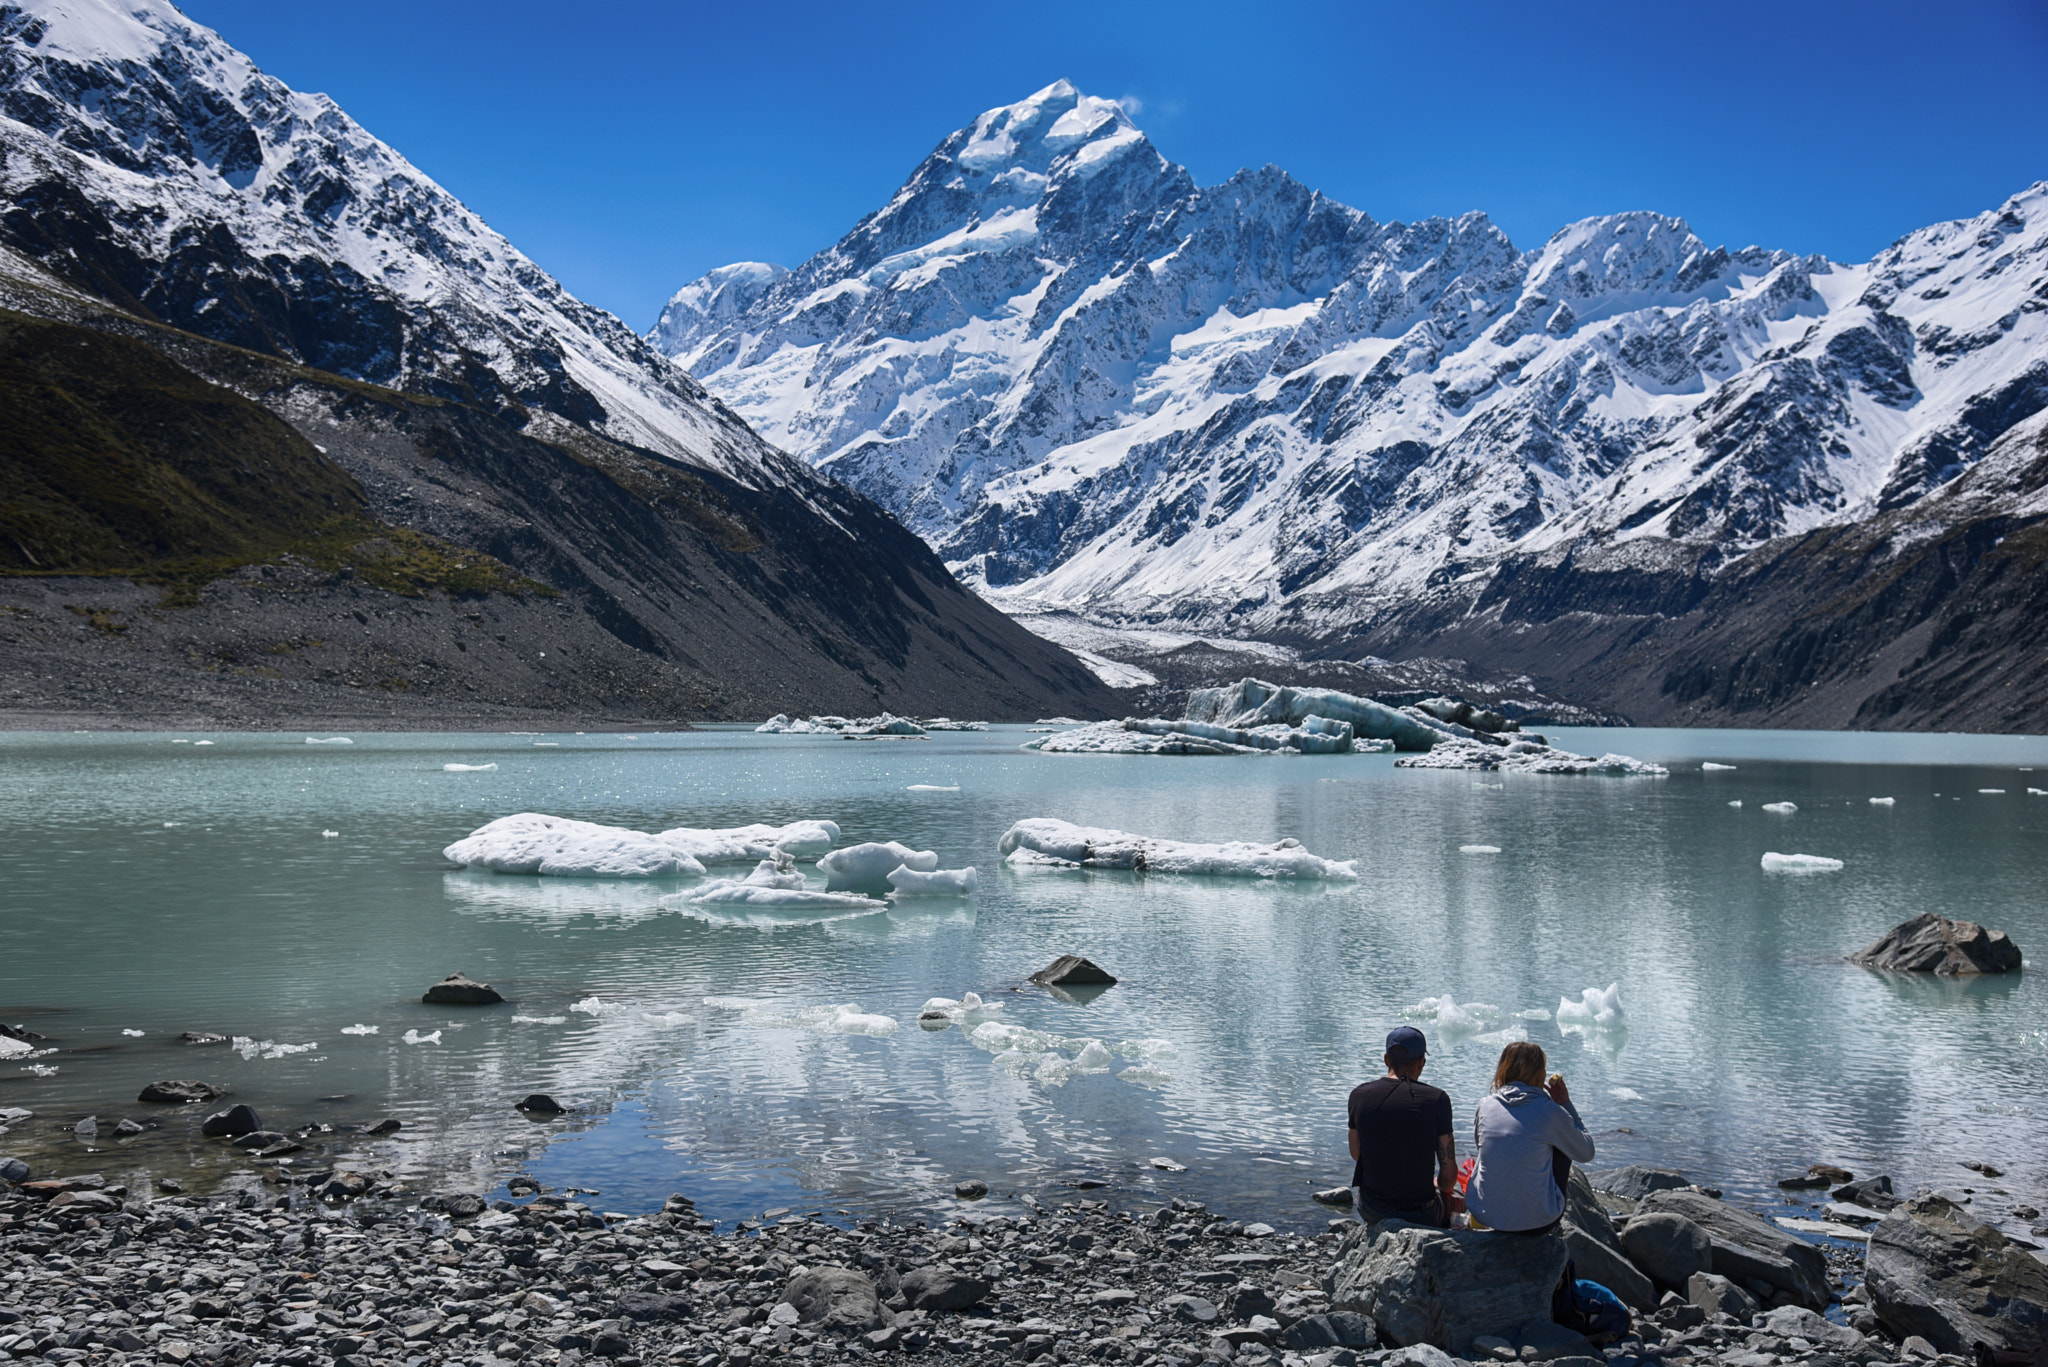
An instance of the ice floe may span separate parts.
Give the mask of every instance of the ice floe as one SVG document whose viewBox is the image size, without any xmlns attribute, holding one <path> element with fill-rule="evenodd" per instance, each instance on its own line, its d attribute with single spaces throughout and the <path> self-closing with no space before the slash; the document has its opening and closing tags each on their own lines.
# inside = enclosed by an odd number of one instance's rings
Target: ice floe
<svg viewBox="0 0 2048 1367">
<path fill-rule="evenodd" d="M 976 870 L 972 866 L 958 870 L 920 871 L 904 866 L 891 871 L 886 877 L 894 896 L 900 898 L 972 896 L 976 891 L 977 883 Z"/>
<path fill-rule="evenodd" d="M 416 1029 L 409 1029 L 402 1038 L 404 1042 L 410 1045 L 431 1044 L 440 1044 L 442 1035 L 442 1031 L 438 1029 L 430 1033 L 422 1033 Z"/>
<path fill-rule="evenodd" d="M 231 1048 L 246 1060 L 261 1059 L 272 1060 L 310 1052 L 318 1047 L 317 1041 L 297 1045 L 281 1044 L 273 1040 L 256 1040 L 249 1037 L 235 1036 L 230 1041 Z"/>
<path fill-rule="evenodd" d="M 377 1025 L 363 1024 L 357 1024 L 340 1028 L 340 1034 L 356 1036 L 365 1036 L 378 1034 L 381 1028 Z"/>
<path fill-rule="evenodd" d="M 1459 852 L 1464 854 L 1479 855 L 1496 855 L 1501 853 L 1501 847 L 1483 844 L 1469 844 L 1459 846 Z"/>
<path fill-rule="evenodd" d="M 543 1016 L 515 1015 L 510 1018 L 513 1023 L 521 1023 L 551 1025 L 567 1024 L 568 1016 Z"/>
<path fill-rule="evenodd" d="M 770 886 L 740 880 L 716 879 L 692 890 L 665 898 L 663 902 L 681 905 L 741 906 L 782 910 L 856 910 L 866 912 L 886 910 L 886 903 L 859 894 Z"/>
<path fill-rule="evenodd" d="M 1518 1017 L 1524 1020 L 1552 1020 L 1554 1012 L 1543 1008 L 1529 1008 L 1515 1013 Z"/>
<path fill-rule="evenodd" d="M 595 1017 L 622 1012 L 628 1009 L 624 1004 L 604 1001 L 595 994 L 587 998 L 571 1003 L 567 1009 L 572 1013 L 585 1014 Z"/>
<path fill-rule="evenodd" d="M 1895 805 L 1895 798 L 1887 796 L 1885 797 L 1873 797 L 1868 799 L 1870 805 L 1887 806 L 1891 806 Z M 2030 790 L 2030 792 L 2039 790 Z"/>
<path fill-rule="evenodd" d="M 1315 856 L 1290 837 L 1269 845 L 1249 842 L 1202 843 L 1157 839 L 1111 829 L 1084 827 L 1053 818 L 1030 818 L 1015 823 L 1000 839 L 998 850 L 1012 866 L 1042 866 L 1049 860 L 1070 867 L 1130 869 L 1158 873 L 1297 879 L 1357 880 L 1356 861 L 1334 861 Z"/>
<path fill-rule="evenodd" d="M 474 765 L 450 762 L 442 766 L 443 772 L 480 772 L 495 771 L 499 766 L 494 762 Z"/>
<path fill-rule="evenodd" d="M 938 1025 L 941 1029 L 948 1025 L 978 1023 L 1003 1010 L 1004 1002 L 986 1002 L 975 992 L 967 992 L 960 999 L 930 998 L 919 1009 L 918 1019 L 921 1025 Z"/>
<path fill-rule="evenodd" d="M 1583 989 L 1578 1000 L 1562 997 L 1555 1018 L 1560 1028 L 1611 1028 L 1625 1025 L 1626 1017 L 1619 995 L 1618 983 L 1611 983 L 1606 989 L 1590 987 Z"/>
<path fill-rule="evenodd" d="M 935 732 L 947 731 L 970 732 L 988 731 L 988 723 L 983 721 L 958 721 L 943 717 L 925 719 L 921 724 L 925 730 Z"/>
<path fill-rule="evenodd" d="M 318 738 L 309 736 L 305 738 L 305 745 L 353 745 L 352 739 L 347 737 L 338 737 Z M 199 742 L 205 744 L 211 742 Z"/>
<path fill-rule="evenodd" d="M 1476 1034 L 1502 1015 L 1498 1007 L 1481 1003 L 1459 1005 L 1448 992 L 1440 997 L 1426 997 L 1401 1013 L 1405 1018 L 1424 1023 L 1434 1023 L 1445 1036 Z"/>
<path fill-rule="evenodd" d="M 730 828 L 674 828 L 660 832 L 655 838 L 702 864 L 741 863 L 773 858 L 779 853 L 801 858 L 814 858 L 831 850 L 842 836 L 839 826 L 830 820 L 806 819 L 779 826 L 756 824 Z"/>
<path fill-rule="evenodd" d="M 1788 801 L 1763 804 L 1762 810 L 1780 815 L 1788 815 L 1795 814 L 1798 810 L 1797 804 Z"/>
<path fill-rule="evenodd" d="M 1117 1080 L 1152 1089 L 1160 1088 L 1173 1081 L 1170 1074 L 1148 1065 L 1138 1065 L 1121 1070 L 1116 1074 Z M 1154 1159 L 1154 1166 L 1158 1165 Z"/>
<path fill-rule="evenodd" d="M 128 1037 L 139 1038 L 144 1037 L 146 1032 L 137 1029 L 127 1028 L 123 1028 L 121 1032 L 123 1036 Z"/>
<path fill-rule="evenodd" d="M 339 838 L 339 830 L 325 829 L 321 832 L 322 839 L 328 839 Z"/>
<path fill-rule="evenodd" d="M 1701 765 L 1703 771 L 1735 771 L 1738 766 L 1708 761 Z"/>
<path fill-rule="evenodd" d="M 2003 795 L 2008 791 L 2003 788 L 1981 788 L 1976 791 L 1981 795 Z"/>
<path fill-rule="evenodd" d="M 887 883 L 889 874 L 899 867 L 926 874 L 938 869 L 938 855 L 931 851 L 918 851 L 894 841 L 865 843 L 834 850 L 819 859 L 818 870 L 826 875 L 828 893 L 857 888 L 878 889 Z"/>
<path fill-rule="evenodd" d="M 1545 774 L 1595 775 L 1634 777 L 1659 777 L 1669 775 L 1666 767 L 1613 752 L 1594 758 L 1553 747 L 1533 738 L 1492 741 L 1449 738 L 1438 742 L 1425 753 L 1406 755 L 1394 761 L 1397 767 L 1423 769 L 1479 769 Z"/>
<path fill-rule="evenodd" d="M 959 785 L 912 784 L 907 786 L 907 791 L 918 792 L 955 792 L 960 791 Z"/>
<path fill-rule="evenodd" d="M 496 819 L 444 849 L 444 858 L 466 867 L 485 867 L 497 872 L 579 877 L 632 878 L 704 874 L 704 866 L 690 854 L 661 838 L 626 829 L 529 812 Z"/>
<path fill-rule="evenodd" d="M 1761 867 L 1767 873 L 1808 873 L 1841 871 L 1845 866 L 1842 860 L 1828 857 L 1799 853 L 1787 854 L 1767 851 L 1761 858 Z"/>
<path fill-rule="evenodd" d="M 2048 796 L 2048 789 L 2029 787 L 2027 791 L 2029 795 L 2040 796 Z"/>
<path fill-rule="evenodd" d="M 1641 1093 L 1631 1088 L 1624 1086 L 1620 1086 L 1609 1089 L 1609 1095 L 1618 1100 L 1625 1101 L 1641 1101 L 1645 1099 Z"/>
<path fill-rule="evenodd" d="M 890 1016 L 863 1012 L 857 1003 L 821 1004 L 789 1008 L 742 997 L 715 996 L 703 998 L 703 1004 L 714 1009 L 741 1013 L 747 1024 L 768 1028 L 806 1029 L 824 1033 L 856 1034 L 879 1038 L 895 1033 L 901 1024 Z"/>
<path fill-rule="evenodd" d="M 851 739 L 870 739 L 892 737 L 914 738 L 924 736 L 928 730 L 954 731 L 987 730 L 986 723 L 953 721 L 947 718 L 936 718 L 925 724 L 886 712 L 875 717 L 854 719 L 828 715 L 814 716 L 807 719 L 793 720 L 785 714 L 778 714 L 754 729 L 759 734 L 834 734 Z"/>
<path fill-rule="evenodd" d="M 11 1059 L 30 1056 L 34 1051 L 33 1045 L 28 1042 L 17 1040 L 5 1035 L 0 1035 L 0 1059 Z"/>
<path fill-rule="evenodd" d="M 1732 808 L 1742 808 L 1744 804 L 1741 799 L 1736 799 L 1728 802 L 1727 805 Z"/>
<path fill-rule="evenodd" d="M 1356 739 L 1349 723 L 1310 716 L 1299 726 L 1276 724 L 1248 729 L 1188 719 L 1126 718 L 1059 732 L 1025 744 L 1022 748 L 1051 754 L 1232 755 L 1267 753 L 1326 754 L 1384 752 L 1394 748 L 1390 741 Z"/>
<path fill-rule="evenodd" d="M 1508 1025 L 1497 1031 L 1475 1035 L 1471 1042 L 1477 1045 L 1490 1048 L 1501 1048 L 1510 1043 L 1526 1042 L 1529 1038 L 1528 1030 L 1525 1026 L 1517 1022 Z"/>
</svg>

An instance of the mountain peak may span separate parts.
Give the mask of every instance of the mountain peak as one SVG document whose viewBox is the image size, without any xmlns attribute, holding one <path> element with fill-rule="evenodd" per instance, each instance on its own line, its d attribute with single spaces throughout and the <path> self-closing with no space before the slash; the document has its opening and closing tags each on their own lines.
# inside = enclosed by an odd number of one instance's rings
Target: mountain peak
<svg viewBox="0 0 2048 1367">
<path fill-rule="evenodd" d="M 988 110 L 954 138 L 965 138 L 951 155 L 958 165 L 981 173 L 997 173 L 1014 168 L 1044 174 L 1059 157 L 1089 149 L 1078 160 L 1097 160 L 1144 138 L 1118 102 L 1084 94 L 1063 78 L 1016 103 Z"/>
</svg>

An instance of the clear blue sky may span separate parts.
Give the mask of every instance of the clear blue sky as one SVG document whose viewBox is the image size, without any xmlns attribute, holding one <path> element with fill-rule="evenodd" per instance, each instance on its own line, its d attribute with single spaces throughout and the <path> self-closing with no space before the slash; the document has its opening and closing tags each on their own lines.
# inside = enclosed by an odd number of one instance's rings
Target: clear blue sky
<svg viewBox="0 0 2048 1367">
<path fill-rule="evenodd" d="M 793 266 L 879 206 L 946 133 L 1063 75 L 1089 93 L 1138 101 L 1137 123 L 1204 185 L 1267 161 L 1383 221 L 1483 209 L 1526 249 L 1578 217 L 1636 208 L 1681 215 L 1711 244 L 1763 245 L 1860 261 L 1918 225 L 1980 212 L 2048 174 L 2048 5 L 2036 0 L 1659 3 L 1212 3 L 860 4 L 490 0 L 183 0 L 185 9 L 295 88 L 327 92 L 581 295 L 644 331 L 674 288 L 719 263 L 758 258 Z"/>
</svg>

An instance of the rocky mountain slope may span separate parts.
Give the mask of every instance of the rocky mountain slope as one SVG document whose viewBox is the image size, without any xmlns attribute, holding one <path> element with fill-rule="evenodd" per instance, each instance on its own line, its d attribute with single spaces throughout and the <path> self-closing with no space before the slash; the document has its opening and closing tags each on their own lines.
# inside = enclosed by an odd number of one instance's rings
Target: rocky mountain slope
<svg viewBox="0 0 2048 1367">
<path fill-rule="evenodd" d="M 449 707 L 594 710 L 634 720 L 759 715 L 790 709 L 1022 716 L 1111 709 L 1112 698 L 1078 662 L 965 592 L 926 546 L 868 500 L 777 451 L 616 319 L 582 303 L 326 98 L 292 92 L 161 0 L 30 0 L 0 7 L 0 306 L 0 371 L 8 440 L 0 512 L 0 707 L 249 716 L 298 710 L 433 719 Z M 112 702 L 98 684 L 118 676 L 132 683 Z"/>
<path fill-rule="evenodd" d="M 1267 167 L 1204 189 L 1160 154 L 1118 106 L 1059 83 L 981 118 L 944 140 L 886 205 L 797 269 L 729 266 L 679 291 L 650 337 L 765 434 L 888 505 L 1006 608 L 1074 614 L 1100 627 L 1174 628 L 1338 658 L 1368 640 L 1395 657 L 1443 650 L 1413 635 L 1420 620 L 1481 668 L 1533 668 L 1483 603 L 1513 595 L 1531 563 L 1563 566 L 1556 605 L 1591 593 L 1632 629 L 1686 607 L 1760 549 L 1909 509 L 1974 466 L 2013 425 L 2048 406 L 2048 182 L 1976 218 L 1919 230 L 1865 264 L 1703 244 L 1680 219 L 1634 212 L 1573 223 L 1536 250 L 1521 251 L 1482 215 L 1384 225 Z M 1762 712 L 1673 693 L 1624 689 L 1637 719 L 1805 719 L 1799 695 L 1772 693 Z M 1573 656 L 1544 656 L 1536 675 L 1583 703 L 1622 706 Z M 1914 724 L 1922 697 L 1897 706 L 1851 707 L 1860 724 Z M 1766 649 L 1772 619 L 1732 623 L 1744 649 Z"/>
</svg>

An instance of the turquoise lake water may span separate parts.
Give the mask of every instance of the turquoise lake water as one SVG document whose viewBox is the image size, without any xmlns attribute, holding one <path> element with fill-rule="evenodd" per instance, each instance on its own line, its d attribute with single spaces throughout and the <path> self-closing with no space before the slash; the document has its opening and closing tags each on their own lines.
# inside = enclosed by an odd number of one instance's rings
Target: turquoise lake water
<svg viewBox="0 0 2048 1367">
<path fill-rule="evenodd" d="M 981 1177 L 1002 1197 L 1097 1178 L 1118 1195 L 1190 1194 L 1238 1217 L 1308 1228 L 1328 1215 L 1307 1193 L 1348 1180 L 1342 1108 L 1349 1088 L 1376 1073 L 1384 1034 L 1426 996 L 1490 1005 L 1549 1051 L 1594 1132 L 1602 1165 L 1653 1161 L 1748 1197 L 1776 1196 L 1775 1179 L 1822 1160 L 1912 1186 L 1974 1187 L 1981 1215 L 2048 1201 L 2048 991 L 2038 970 L 1981 981 L 1906 980 L 1841 962 L 1899 920 L 1929 910 L 2006 929 L 2036 960 L 2048 933 L 2047 739 L 1643 730 L 1550 732 L 1558 744 L 1664 761 L 1667 779 L 1556 777 L 1395 769 L 1389 756 L 1178 758 L 1037 755 L 1010 727 L 890 744 L 716 730 L 673 735 L 371 735 L 324 747 L 293 735 L 0 734 L 0 799 L 11 818 L 0 861 L 0 1019 L 46 1033 L 58 1053 L 0 1061 L 0 1106 L 34 1111 L 0 1140 L 44 1169 L 245 1183 L 248 1158 L 196 1137 L 198 1113 L 137 1104 L 143 1083 L 190 1076 L 228 1086 L 276 1128 L 398 1116 L 406 1127 L 389 1141 L 331 1139 L 298 1161 L 382 1167 L 430 1185 L 480 1189 L 516 1173 L 599 1190 L 599 1208 L 637 1211 L 680 1189 L 722 1220 L 766 1210 L 937 1210 L 958 1180 Z M 980 870 L 979 896 L 824 922 L 710 920 L 661 901 L 695 880 L 595 881 L 460 872 L 439 851 L 486 820 L 525 809 L 644 829 L 831 818 L 850 841 L 894 839 Z M 1317 855 L 1360 861 L 1360 882 L 1292 885 L 1109 872 L 1016 874 L 995 858 L 1002 831 L 1032 815 L 1192 840 L 1300 838 Z M 1074 1040 L 1154 1041 L 1059 1087 L 1000 1067 L 960 1029 L 920 1030 L 919 1005 L 968 991 L 1005 1004 L 1000 1019 Z M 1431 1069 L 1468 1126 L 1500 1045 L 1426 1023 Z M 1618 982 L 1627 1029 L 1565 1034 L 1554 1020 L 1516 1017 Z M 1085 1003 L 1021 984 L 1063 952 L 1085 953 L 1124 981 Z M 511 1005 L 469 1010 L 421 1005 L 424 987 L 457 967 L 500 986 Z M 836 1003 L 901 1022 L 883 1038 L 803 1025 L 803 1010 Z M 1838 874 L 1765 874 L 1765 851 L 1838 857 Z M 531 1123 L 510 1103 L 538 1089 L 576 1107 L 563 1121 Z M 174 1042 L 181 1030 L 215 1031 L 283 1047 L 193 1049 Z M 161 1126 L 118 1145 L 109 1130 L 124 1115 Z M 1958 1166 L 1968 1159 L 2006 1170 L 1992 1182 Z"/>
</svg>

